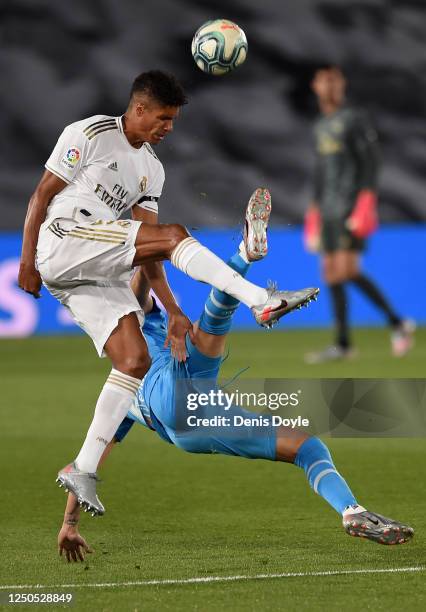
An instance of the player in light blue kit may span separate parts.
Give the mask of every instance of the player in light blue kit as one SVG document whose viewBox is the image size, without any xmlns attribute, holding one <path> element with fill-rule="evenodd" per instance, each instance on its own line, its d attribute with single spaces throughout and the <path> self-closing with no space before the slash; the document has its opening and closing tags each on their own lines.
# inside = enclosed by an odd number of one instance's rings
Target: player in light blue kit
<svg viewBox="0 0 426 612">
<path fill-rule="evenodd" d="M 183 384 L 183 391 L 207 392 L 215 388 L 228 333 L 239 301 L 216 289 L 211 290 L 196 328 L 194 345 L 188 338 L 187 345 L 188 357 L 186 362 L 179 362 L 171 357 L 169 348 L 164 347 L 167 331 L 167 320 L 149 293 L 149 287 L 139 269 L 132 282 L 132 287 L 146 314 L 143 330 L 153 363 L 140 386 L 135 405 L 125 418 L 103 456 L 104 461 L 115 442 L 121 442 L 135 421 L 155 431 L 164 440 L 188 452 L 199 453 L 218 453 L 256 459 L 263 459 L 293 463 L 303 469 L 311 487 L 331 505 L 343 518 L 343 526 L 349 535 L 363 537 L 384 544 L 404 543 L 413 536 L 413 529 L 396 521 L 368 511 L 358 503 L 342 476 L 337 472 L 328 449 L 323 442 L 300 431 L 283 427 L 259 426 L 259 415 L 234 406 L 225 413 L 222 409 L 216 410 L 217 417 L 225 415 L 233 422 L 235 415 L 248 419 L 243 427 L 202 427 L 184 426 L 189 412 L 177 400 L 176 388 Z M 257 189 L 250 199 L 246 214 L 244 238 L 237 252 L 227 263 L 244 277 L 249 270 L 252 262 L 263 258 L 267 252 L 266 232 L 271 206 L 270 194 L 266 189 Z M 79 506 L 76 497 L 70 492 L 61 530 L 58 539 L 60 553 L 65 552 L 68 561 L 82 560 L 89 548 L 78 532 Z M 201 416 L 215 414 L 210 405 Z M 193 414 L 200 418 L 200 408 Z M 185 415 L 179 419 L 179 412 Z"/>
</svg>

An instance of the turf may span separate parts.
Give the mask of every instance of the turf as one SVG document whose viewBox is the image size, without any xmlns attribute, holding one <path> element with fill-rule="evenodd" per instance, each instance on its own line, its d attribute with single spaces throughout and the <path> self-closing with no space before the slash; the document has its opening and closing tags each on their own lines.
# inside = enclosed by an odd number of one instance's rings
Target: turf
<svg viewBox="0 0 426 612">
<path fill-rule="evenodd" d="M 134 427 L 127 439 L 113 454 L 102 474 L 106 481 L 99 488 L 108 513 L 101 520 L 83 516 L 81 530 L 96 551 L 83 564 L 69 565 L 57 557 L 55 542 L 66 496 L 54 487 L 55 472 L 77 452 L 91 417 L 93 407 L 108 370 L 108 363 L 97 359 L 89 341 L 83 337 L 0 341 L 0 357 L 2 377 L 2 441 L 0 448 L 2 481 L 0 519 L 3 526 L 0 585 L 55 585 L 175 579 L 199 577 L 396 568 L 426 566 L 426 540 L 424 526 L 425 441 L 420 439 L 345 439 L 328 441 L 338 466 L 363 504 L 377 511 L 411 523 L 417 531 L 414 541 L 404 546 L 384 547 L 345 536 L 336 513 L 307 487 L 303 473 L 292 466 L 218 456 L 199 456 L 182 453 L 141 427 Z M 422 610 L 426 608 L 425 572 L 398 574 L 356 574 L 283 578 L 198 584 L 73 588 L 77 610 L 384 610 Z M 357 330 L 356 337 L 361 357 L 350 362 L 306 367 L 302 361 L 303 352 L 322 345 L 329 337 L 324 331 L 235 334 L 230 339 L 230 357 L 223 365 L 223 375 L 230 376 L 249 364 L 252 368 L 242 376 L 271 377 L 424 377 L 426 330 L 418 330 L 416 349 L 403 360 L 389 357 L 388 336 L 383 330 Z"/>
</svg>

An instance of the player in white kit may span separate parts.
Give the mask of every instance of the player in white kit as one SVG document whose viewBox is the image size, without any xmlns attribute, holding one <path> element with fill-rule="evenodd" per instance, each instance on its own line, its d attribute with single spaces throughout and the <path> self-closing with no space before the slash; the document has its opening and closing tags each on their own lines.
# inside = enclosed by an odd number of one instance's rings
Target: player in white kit
<svg viewBox="0 0 426 612">
<path fill-rule="evenodd" d="M 108 355 L 113 367 L 98 399 L 93 420 L 77 459 L 60 471 L 61 478 L 83 506 L 94 514 L 103 514 L 104 509 L 96 494 L 96 469 L 102 453 L 130 408 L 141 381 L 150 366 L 150 357 L 140 328 L 144 314 L 130 287 L 132 268 L 141 265 L 149 283 L 167 310 L 169 318 L 167 342 L 171 344 L 173 355 L 180 360 L 185 360 L 185 336 L 192 333 L 192 324 L 179 308 L 169 287 L 161 261 L 167 260 L 194 279 L 206 282 L 235 297 L 250 307 L 259 325 L 270 326 L 286 313 L 310 301 L 319 290 L 312 288 L 293 292 L 262 289 L 248 282 L 187 233 L 183 225 L 158 225 L 157 204 L 164 183 L 164 169 L 150 146 L 159 143 L 173 128 L 173 123 L 186 99 L 183 89 L 173 76 L 155 70 L 140 74 L 133 83 L 128 109 L 121 118 L 98 115 L 66 126 L 45 166 L 46 170 L 30 201 L 25 223 L 19 280 L 19 287 L 39 298 L 41 283 L 68 309 L 75 320 L 91 337 L 100 356 Z M 133 220 L 118 220 L 130 208 Z"/>
</svg>

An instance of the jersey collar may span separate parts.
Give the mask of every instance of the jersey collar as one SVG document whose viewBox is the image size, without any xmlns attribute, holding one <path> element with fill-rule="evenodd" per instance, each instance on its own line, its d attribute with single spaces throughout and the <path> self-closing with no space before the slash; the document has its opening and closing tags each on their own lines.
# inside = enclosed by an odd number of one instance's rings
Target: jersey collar
<svg viewBox="0 0 426 612">
<path fill-rule="evenodd" d="M 132 151 L 137 152 L 143 150 L 146 143 L 144 142 L 142 146 L 139 149 L 132 146 L 129 142 L 125 134 L 124 130 L 123 119 L 124 115 L 115 118 L 117 127 L 120 134 L 127 144 L 127 145 Z"/>
</svg>

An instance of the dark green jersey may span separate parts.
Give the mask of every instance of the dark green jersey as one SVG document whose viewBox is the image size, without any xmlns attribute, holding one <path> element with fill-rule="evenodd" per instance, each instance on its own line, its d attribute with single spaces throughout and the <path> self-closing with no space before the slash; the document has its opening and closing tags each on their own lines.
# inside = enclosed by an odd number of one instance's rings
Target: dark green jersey
<svg viewBox="0 0 426 612">
<path fill-rule="evenodd" d="M 354 205 L 357 194 L 362 189 L 377 189 L 378 153 L 377 135 L 366 114 L 357 108 L 343 107 L 333 114 L 321 117 L 316 123 L 314 128 L 317 158 L 315 176 L 314 198 L 320 207 L 323 219 L 344 219 L 349 215 Z"/>
</svg>

